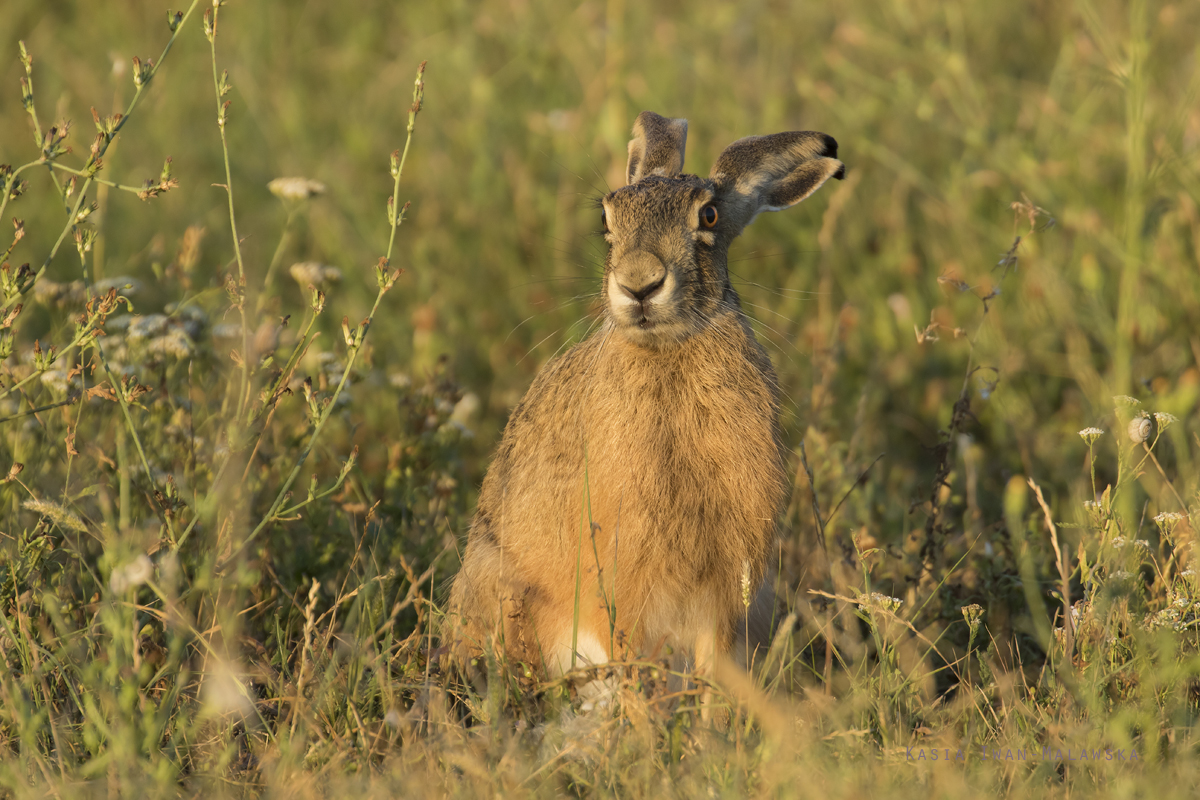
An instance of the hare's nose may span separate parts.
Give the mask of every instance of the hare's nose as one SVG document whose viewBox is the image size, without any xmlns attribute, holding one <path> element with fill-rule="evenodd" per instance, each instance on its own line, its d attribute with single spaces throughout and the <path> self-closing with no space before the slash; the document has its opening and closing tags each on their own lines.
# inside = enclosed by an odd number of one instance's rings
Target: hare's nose
<svg viewBox="0 0 1200 800">
<path fill-rule="evenodd" d="M 624 255 L 617 264 L 616 275 L 616 282 L 623 293 L 638 303 L 645 303 L 652 295 L 663 287 L 667 274 L 667 269 L 660 259 L 653 254 L 644 250 L 635 250 Z"/>
<path fill-rule="evenodd" d="M 665 279 L 665 273 L 651 282 L 644 284 L 637 288 L 630 287 L 623 283 L 619 283 L 620 289 L 629 296 L 640 303 L 645 301 L 655 293 L 663 286 Z"/>
</svg>

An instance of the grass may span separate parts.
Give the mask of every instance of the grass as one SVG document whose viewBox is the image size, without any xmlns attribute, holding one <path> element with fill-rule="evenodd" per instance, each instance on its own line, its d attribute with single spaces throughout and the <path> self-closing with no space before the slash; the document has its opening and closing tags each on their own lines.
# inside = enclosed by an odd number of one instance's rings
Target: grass
<svg viewBox="0 0 1200 800">
<path fill-rule="evenodd" d="M 191 5 L 178 17 L 149 2 L 110 8 L 9 0 L 0 13 L 0 154 L 6 267 L 0 276 L 0 793 L 15 796 L 773 795 L 846 797 L 1012 795 L 1178 796 L 1196 784 L 1200 615 L 1192 520 L 1200 508 L 1200 109 L 1199 10 L 1186 3 L 843 3 L 827 8 L 755 1 L 696 5 L 484 0 L 480 3 Z M 613 713 L 570 714 L 589 668 L 548 683 L 519 665 L 485 658 L 486 683 L 442 670 L 439 618 L 480 481 L 507 414 L 545 361 L 587 329 L 603 255 L 590 200 L 620 181 L 629 126 L 643 108 L 691 119 L 688 170 L 705 173 L 722 146 L 743 135 L 806 127 L 836 136 L 848 179 L 787 213 L 762 217 L 730 254 L 736 284 L 779 371 L 796 480 L 778 551 L 781 632 L 748 676 L 730 675 L 714 688 L 733 717 L 727 729 L 700 724 L 693 688 L 652 660 L 606 666 L 624 685 Z"/>
</svg>

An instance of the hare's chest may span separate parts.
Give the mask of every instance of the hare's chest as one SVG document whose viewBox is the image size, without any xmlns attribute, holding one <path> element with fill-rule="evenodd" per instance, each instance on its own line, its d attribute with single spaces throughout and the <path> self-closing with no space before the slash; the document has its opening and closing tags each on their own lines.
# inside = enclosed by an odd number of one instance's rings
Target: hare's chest
<svg viewBox="0 0 1200 800">
<path fill-rule="evenodd" d="M 702 536 L 704 531 L 744 525 L 750 520 L 773 520 L 783 480 L 772 404 L 755 402 L 757 393 L 745 391 L 748 387 L 673 385 L 661 380 L 612 404 L 605 414 L 592 415 L 588 425 L 588 487 L 594 515 L 622 517 L 621 530 L 629 534 L 664 539 Z"/>
</svg>

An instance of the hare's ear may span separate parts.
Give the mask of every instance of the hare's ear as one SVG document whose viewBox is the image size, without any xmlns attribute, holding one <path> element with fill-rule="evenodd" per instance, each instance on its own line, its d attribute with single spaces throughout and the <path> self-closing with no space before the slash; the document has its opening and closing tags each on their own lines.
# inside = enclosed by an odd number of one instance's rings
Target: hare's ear
<svg viewBox="0 0 1200 800">
<path fill-rule="evenodd" d="M 723 151 L 709 177 L 716 184 L 722 219 L 734 226 L 735 232 L 739 232 L 761 212 L 782 210 L 799 202 L 814 192 L 829 178 L 843 179 L 845 167 L 837 158 L 837 142 L 830 136 L 815 132 L 786 132 L 769 135 L 748 137 L 738 140 Z"/>
<path fill-rule="evenodd" d="M 627 183 L 631 184 L 648 175 L 657 175 L 667 177 L 680 174 L 683 168 L 688 122 L 684 119 L 670 119 L 645 110 L 636 118 L 628 148 Z"/>
</svg>

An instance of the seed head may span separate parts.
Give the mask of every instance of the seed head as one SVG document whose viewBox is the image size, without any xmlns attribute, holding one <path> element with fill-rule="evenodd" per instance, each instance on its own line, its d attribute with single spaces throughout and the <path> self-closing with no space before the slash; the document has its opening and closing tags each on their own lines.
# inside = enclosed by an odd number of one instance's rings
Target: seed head
<svg viewBox="0 0 1200 800">
<path fill-rule="evenodd" d="M 80 517 L 71 511 L 60 505 L 51 501 L 36 499 L 30 499 L 23 502 L 24 507 L 50 520 L 59 527 L 82 533 L 87 531 L 86 526 Z M 10 470 L 10 475 L 14 474 Z"/>
</svg>

